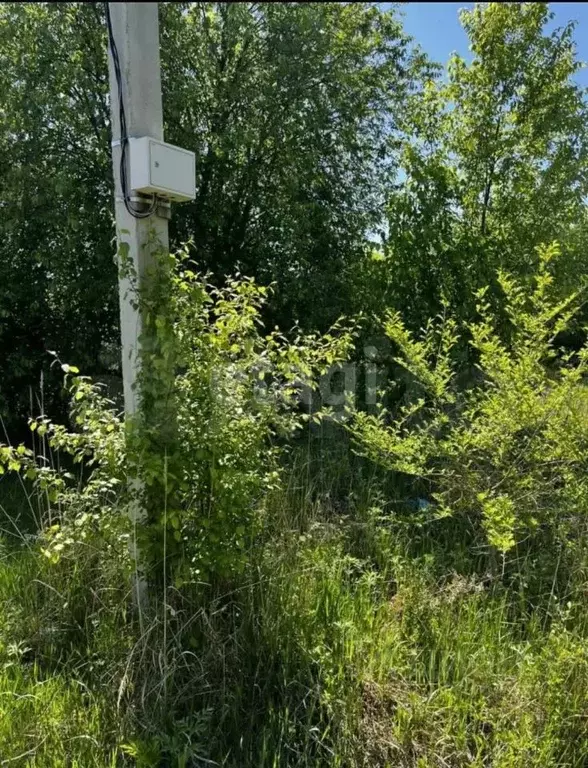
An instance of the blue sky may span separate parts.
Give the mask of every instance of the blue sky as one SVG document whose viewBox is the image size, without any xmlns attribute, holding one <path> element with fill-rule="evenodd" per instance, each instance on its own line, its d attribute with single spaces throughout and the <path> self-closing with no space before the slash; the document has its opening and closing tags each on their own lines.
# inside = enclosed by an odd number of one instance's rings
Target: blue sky
<svg viewBox="0 0 588 768">
<path fill-rule="evenodd" d="M 459 22 L 458 13 L 459 8 L 472 8 L 474 3 L 454 3 L 450 2 L 426 3 L 406 3 L 400 10 L 404 17 L 404 25 L 406 32 L 412 36 L 432 59 L 444 65 L 454 50 L 465 58 L 469 58 L 467 38 Z M 549 30 L 564 25 L 571 20 L 577 20 L 575 37 L 579 59 L 588 61 L 588 1 L 579 3 L 550 3 L 550 9 L 556 16 L 549 26 Z M 588 68 L 578 73 L 577 82 L 588 88 Z"/>
</svg>

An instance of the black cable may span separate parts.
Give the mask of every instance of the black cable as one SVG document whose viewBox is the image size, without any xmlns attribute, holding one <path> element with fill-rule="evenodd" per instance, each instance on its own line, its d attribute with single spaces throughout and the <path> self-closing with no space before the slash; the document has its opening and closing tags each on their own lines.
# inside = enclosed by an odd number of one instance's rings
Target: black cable
<svg viewBox="0 0 588 768">
<path fill-rule="evenodd" d="M 108 35 L 118 92 L 119 106 L 120 142 L 121 146 L 120 175 L 122 194 L 126 209 L 134 218 L 141 219 L 150 217 L 155 211 L 157 204 L 157 199 L 155 195 L 149 209 L 145 211 L 139 211 L 132 208 L 130 198 L 128 186 L 127 169 L 126 159 L 129 140 L 127 131 L 126 118 L 124 107 L 120 62 L 117 47 L 114 38 L 110 13 L 109 4 L 107 1 L 105 4 Z"/>
</svg>

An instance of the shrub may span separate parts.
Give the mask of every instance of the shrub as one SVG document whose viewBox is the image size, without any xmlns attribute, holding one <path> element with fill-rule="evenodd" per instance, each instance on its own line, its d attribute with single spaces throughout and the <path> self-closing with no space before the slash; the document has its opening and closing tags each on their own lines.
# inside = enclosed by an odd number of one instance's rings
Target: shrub
<svg viewBox="0 0 588 768">
<path fill-rule="evenodd" d="M 383 407 L 374 416 L 355 409 L 348 425 L 358 452 L 400 477 L 414 480 L 426 491 L 427 501 L 413 517 L 423 522 L 451 516 L 462 520 L 473 533 L 476 547 L 485 542 L 494 552 L 507 553 L 518 544 L 545 541 L 569 546 L 584 530 L 588 498 L 588 393 L 584 381 L 588 365 L 588 346 L 573 354 L 557 348 L 558 334 L 565 330 L 580 307 L 580 291 L 559 302 L 552 298 L 550 265 L 558 254 L 557 244 L 539 249 L 539 263 L 530 291 L 506 273 L 498 274 L 508 320 L 507 332 L 485 300 L 485 289 L 476 292 L 479 320 L 461 329 L 452 317 L 440 316 L 428 324 L 421 337 L 416 339 L 406 328 L 398 314 L 388 314 L 383 323 L 386 334 L 400 351 L 397 360 L 414 379 L 413 395 L 393 419 Z M 459 338 L 464 336 L 477 357 L 476 371 L 467 384 L 459 384 L 454 357 Z"/>
<path fill-rule="evenodd" d="M 346 357 L 353 332 L 337 324 L 331 333 L 320 337 L 296 333 L 288 341 L 277 329 L 265 335 L 260 315 L 269 290 L 246 278 L 231 279 L 220 289 L 187 267 L 187 251 L 175 256 L 156 254 L 148 287 L 134 294 L 143 318 L 140 413 L 124 427 L 124 420 L 90 380 L 72 366 L 62 365 L 72 400 L 73 431 L 40 417 L 29 424 L 58 457 L 68 456 L 85 471 L 77 478 L 63 467 L 63 461 L 39 464 L 33 450 L 21 445 L 0 447 L 0 467 L 20 472 L 36 484 L 45 502 L 42 537 L 46 556 L 57 563 L 65 550 L 88 545 L 92 535 L 96 551 L 113 547 L 123 554 L 122 539 L 136 536 L 146 566 L 155 574 L 172 569 L 176 587 L 189 580 L 206 581 L 211 577 L 227 578 L 244 568 L 246 543 L 260 527 L 264 493 L 279 485 L 282 438 L 292 435 L 305 419 L 297 407 L 299 390 L 330 364 Z M 122 513 L 125 508 L 139 525 L 131 529 Z M 136 280 L 123 255 L 124 268 L 136 290 Z"/>
</svg>

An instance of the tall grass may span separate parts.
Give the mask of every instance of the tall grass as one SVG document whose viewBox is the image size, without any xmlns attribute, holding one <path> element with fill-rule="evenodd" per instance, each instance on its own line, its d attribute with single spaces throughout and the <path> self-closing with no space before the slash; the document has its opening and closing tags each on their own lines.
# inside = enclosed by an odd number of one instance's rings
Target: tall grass
<svg viewBox="0 0 588 768">
<path fill-rule="evenodd" d="M 0 765 L 65 766 L 224 766 L 243 767 L 325 766 L 425 768 L 431 766 L 472 766 L 501 768 L 587 765 L 588 757 L 588 673 L 586 552 L 578 543 L 575 565 L 564 580 L 530 584 L 526 578 L 527 561 L 522 559 L 509 580 L 486 571 L 483 554 L 466 557 L 467 547 L 447 520 L 408 538 L 402 527 L 381 523 L 381 479 L 343 452 L 334 456 L 306 450 L 293 456 L 289 481 L 266 501 L 264 532 L 251 542 L 246 573 L 229 583 L 199 584 L 154 594 L 142 633 L 130 607 L 128 587 L 119 573 L 95 574 L 92 561 L 50 563 L 29 539 L 4 539 L 0 562 Z"/>
</svg>

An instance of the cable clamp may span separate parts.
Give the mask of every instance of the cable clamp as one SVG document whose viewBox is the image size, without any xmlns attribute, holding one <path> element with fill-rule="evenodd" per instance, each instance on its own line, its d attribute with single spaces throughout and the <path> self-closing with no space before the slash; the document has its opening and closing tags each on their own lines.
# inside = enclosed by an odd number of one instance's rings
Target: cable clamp
<svg viewBox="0 0 588 768">
<path fill-rule="evenodd" d="M 111 147 L 113 148 L 121 145 L 122 141 L 121 139 L 117 139 L 119 140 L 115 140 L 111 141 Z M 126 140 L 127 144 L 133 139 L 138 138 L 134 136 L 127 136 Z"/>
</svg>

